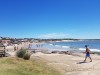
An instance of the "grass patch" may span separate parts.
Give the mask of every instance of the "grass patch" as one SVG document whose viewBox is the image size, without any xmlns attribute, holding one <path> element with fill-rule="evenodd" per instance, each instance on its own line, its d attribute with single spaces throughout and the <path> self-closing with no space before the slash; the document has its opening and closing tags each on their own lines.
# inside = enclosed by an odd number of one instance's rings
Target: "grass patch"
<svg viewBox="0 0 100 75">
<path fill-rule="evenodd" d="M 29 60 L 25 60 L 20 58 L 10 57 L 8 58 L 1 58 L 0 61 L 0 75 L 61 75 L 60 72 L 54 69 L 47 65 L 45 64 L 47 63 L 45 63 L 40 60 L 41 61 L 32 60 L 34 59 Z"/>
</svg>

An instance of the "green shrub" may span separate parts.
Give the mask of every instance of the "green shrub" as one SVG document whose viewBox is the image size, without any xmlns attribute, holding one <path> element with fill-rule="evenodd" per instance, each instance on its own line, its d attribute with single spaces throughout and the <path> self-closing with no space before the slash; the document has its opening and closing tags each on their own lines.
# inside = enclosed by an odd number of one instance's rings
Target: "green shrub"
<svg viewBox="0 0 100 75">
<path fill-rule="evenodd" d="M 28 60 L 30 59 L 30 56 L 31 54 L 27 52 L 26 54 L 25 52 L 25 56 L 24 54 L 23 59 Z"/>
<path fill-rule="evenodd" d="M 25 56 L 26 50 L 19 50 L 16 54 L 17 57 L 22 58 L 23 58 L 24 54 Z"/>
<path fill-rule="evenodd" d="M 94 52 L 94 54 L 96 54 L 100 55 L 100 52 Z"/>
</svg>

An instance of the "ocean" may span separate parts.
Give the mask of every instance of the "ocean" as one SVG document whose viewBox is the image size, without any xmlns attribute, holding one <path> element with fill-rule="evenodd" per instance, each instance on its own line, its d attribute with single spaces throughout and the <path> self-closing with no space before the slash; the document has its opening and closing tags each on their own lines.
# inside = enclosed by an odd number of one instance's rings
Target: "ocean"
<svg viewBox="0 0 100 75">
<path fill-rule="evenodd" d="M 79 51 L 80 52 L 85 51 L 85 45 L 89 45 L 87 46 L 89 47 L 91 51 L 96 52 L 100 52 L 100 40 L 82 40 L 80 41 L 71 41 L 63 42 L 59 42 L 47 43 L 42 45 L 42 48 L 45 48 L 51 50 L 59 50 L 63 51 L 61 50 L 66 51 L 72 51 L 70 50 L 75 51 Z M 36 48 L 34 45 L 32 48 Z"/>
</svg>

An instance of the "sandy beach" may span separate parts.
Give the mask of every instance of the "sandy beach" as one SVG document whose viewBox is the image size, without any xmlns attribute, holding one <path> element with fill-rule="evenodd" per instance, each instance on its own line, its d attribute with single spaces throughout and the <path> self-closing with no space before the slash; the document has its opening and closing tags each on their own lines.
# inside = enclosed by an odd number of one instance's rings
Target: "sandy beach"
<svg viewBox="0 0 100 75">
<path fill-rule="evenodd" d="M 9 53 L 9 56 L 15 56 L 15 55 L 18 50 L 25 49 L 29 50 L 30 53 L 31 51 L 31 46 L 34 45 L 39 47 L 35 48 L 38 50 L 36 51 L 42 51 L 43 50 L 41 46 L 43 46 L 41 45 L 45 43 L 35 43 L 25 42 L 21 44 L 13 44 L 5 47 L 5 50 L 8 55 Z M 29 46 L 30 46 L 30 47 L 29 48 Z"/>
<path fill-rule="evenodd" d="M 31 55 L 31 59 L 35 59 L 34 58 L 38 60 L 39 59 L 44 61 L 49 65 L 55 68 L 61 72 L 62 74 L 63 75 L 100 75 L 99 73 L 100 69 L 100 63 L 99 65 L 100 61 L 100 56 L 96 54 L 91 54 L 91 56 L 93 60 L 93 62 L 90 62 L 90 61 L 88 58 L 85 64 L 83 61 L 85 56 L 85 54 L 81 53 L 73 53 L 69 55 L 70 54 L 66 54 L 62 53 L 64 54 L 54 53 L 49 53 L 51 54 L 47 53 L 42 53 L 41 51 L 39 52 L 34 53 Z M 6 49 L 8 51 L 5 51 L 13 57 L 14 55 L 15 57 L 16 51 L 17 51 L 21 49 L 21 48 L 25 49 L 26 47 L 27 49 L 30 43 L 29 43 L 24 43 L 19 45 L 7 46 Z M 35 45 L 40 44 L 42 43 L 31 43 L 31 44 Z M 18 47 L 18 50 L 14 50 L 14 46 Z"/>
<path fill-rule="evenodd" d="M 60 73 L 61 71 L 63 75 L 100 75 L 99 70 L 100 72 L 100 63 L 99 65 L 100 61 L 100 56 L 95 54 L 93 54 L 91 55 L 93 60 L 93 62 L 90 62 L 90 61 L 88 58 L 87 61 L 88 62 L 84 63 L 83 62 L 85 55 L 85 54 L 80 53 L 76 53 L 72 55 L 62 54 L 44 54 L 40 52 L 36 52 L 38 53 L 32 54 L 31 58 L 36 58 L 41 59 L 47 62 L 47 64 L 54 67 L 60 71 Z"/>
<path fill-rule="evenodd" d="M 27 42 L 20 44 L 13 44 L 5 47 L 5 50 L 7 54 L 7 56 L 15 56 L 16 52 L 21 49 L 28 49 L 30 43 L 31 44 L 33 43 Z"/>
</svg>

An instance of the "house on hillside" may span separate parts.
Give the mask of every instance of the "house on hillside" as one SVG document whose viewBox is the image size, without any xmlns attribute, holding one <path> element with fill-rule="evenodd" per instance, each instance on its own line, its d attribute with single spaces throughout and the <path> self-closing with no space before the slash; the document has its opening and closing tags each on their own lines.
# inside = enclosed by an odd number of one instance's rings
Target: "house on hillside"
<svg viewBox="0 0 100 75">
<path fill-rule="evenodd" d="M 1 42 L 3 44 L 6 46 L 11 43 L 11 40 L 9 39 L 2 39 Z"/>
<path fill-rule="evenodd" d="M 4 44 L 6 46 L 12 44 L 15 40 L 16 39 L 8 38 L 2 38 L 0 42 Z"/>
<path fill-rule="evenodd" d="M 0 56 L 4 56 L 4 58 L 6 54 L 5 50 L 5 46 L 1 43 L 0 44 Z"/>
<path fill-rule="evenodd" d="M 2 44 L 4 43 L 0 43 L 0 50 L 4 50 L 5 48 L 6 47 Z"/>
</svg>

